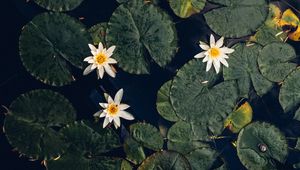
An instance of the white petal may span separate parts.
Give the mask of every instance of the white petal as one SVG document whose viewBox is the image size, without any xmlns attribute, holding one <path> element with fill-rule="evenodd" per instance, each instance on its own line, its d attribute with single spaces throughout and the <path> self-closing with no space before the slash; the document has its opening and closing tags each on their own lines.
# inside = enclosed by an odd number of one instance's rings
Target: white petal
<svg viewBox="0 0 300 170">
<path fill-rule="evenodd" d="M 210 38 L 210 47 L 214 47 L 215 45 L 215 39 L 213 35 L 211 33 Z"/>
<path fill-rule="evenodd" d="M 116 60 L 112 58 L 108 58 L 107 63 L 110 64 L 116 64 L 118 62 Z"/>
<path fill-rule="evenodd" d="M 117 115 L 114 119 L 114 124 L 115 122 L 117 126 L 120 127 L 120 119 Z"/>
<path fill-rule="evenodd" d="M 216 47 L 220 48 L 221 47 L 223 46 L 224 42 L 224 37 L 221 37 L 216 43 Z"/>
<path fill-rule="evenodd" d="M 111 96 L 108 96 L 107 100 L 108 104 L 114 103 L 114 102 Z"/>
<path fill-rule="evenodd" d="M 119 116 L 125 119 L 129 120 L 133 120 L 134 118 L 131 114 L 125 111 L 119 111 Z"/>
<path fill-rule="evenodd" d="M 205 50 L 209 50 L 210 48 L 207 44 L 201 41 L 200 40 L 200 45 L 199 45 L 201 49 Z"/>
<path fill-rule="evenodd" d="M 213 60 L 213 63 L 216 73 L 219 73 L 220 69 L 220 61 L 218 59 L 214 59 L 216 60 Z"/>
<path fill-rule="evenodd" d="M 114 71 L 112 70 L 111 65 L 110 67 L 107 63 L 105 66 L 104 64 L 104 68 L 108 75 L 112 76 L 110 77 L 115 77 L 116 75 Z"/>
<path fill-rule="evenodd" d="M 129 108 L 130 106 L 126 104 L 120 104 L 119 107 L 120 110 L 125 110 Z"/>
<path fill-rule="evenodd" d="M 103 45 L 100 41 L 98 47 L 98 52 L 101 52 L 103 49 Z"/>
<path fill-rule="evenodd" d="M 229 54 L 234 52 L 235 50 L 227 47 L 223 47 L 222 49 L 221 47 L 221 51 L 224 53 Z"/>
<path fill-rule="evenodd" d="M 106 112 L 102 112 L 100 115 L 100 118 L 105 117 L 107 113 Z"/>
<path fill-rule="evenodd" d="M 96 52 L 97 50 L 95 46 L 91 44 L 88 44 L 89 47 L 91 51 Z"/>
<path fill-rule="evenodd" d="M 114 120 L 113 124 L 114 122 L 114 126 L 117 130 L 118 128 L 118 126 Z"/>
<path fill-rule="evenodd" d="M 103 128 L 104 128 L 108 125 L 109 121 L 109 118 L 107 116 L 104 120 L 103 124 Z"/>
<path fill-rule="evenodd" d="M 219 59 L 222 64 L 227 67 L 229 66 L 227 60 L 226 62 L 225 58 L 221 57 Z"/>
<path fill-rule="evenodd" d="M 89 62 L 88 61 L 93 59 L 93 56 L 88 56 L 90 57 L 86 57 L 84 60 L 85 62 Z"/>
<path fill-rule="evenodd" d="M 116 46 L 112 46 L 109 48 L 108 49 L 106 52 L 107 56 L 110 57 L 113 53 L 114 49 L 115 51 Z"/>
<path fill-rule="evenodd" d="M 212 65 L 212 61 L 213 60 L 209 59 L 206 66 L 206 71 L 207 73 L 210 69 Z"/>
<path fill-rule="evenodd" d="M 96 64 L 92 64 L 92 65 L 91 69 L 93 70 L 98 67 L 97 66 Z"/>
<path fill-rule="evenodd" d="M 102 80 L 104 73 L 104 69 L 102 65 L 100 68 L 99 66 L 97 72 L 98 76 L 98 80 L 100 77 Z"/>
<path fill-rule="evenodd" d="M 94 59 L 92 59 L 87 62 L 90 64 L 94 64 L 95 63 Z"/>
<path fill-rule="evenodd" d="M 223 57 L 223 58 L 228 59 L 229 57 L 228 56 L 224 54 Z"/>
<path fill-rule="evenodd" d="M 108 116 L 109 122 L 111 122 L 115 119 L 114 118 L 110 116 L 109 118 Z"/>
<path fill-rule="evenodd" d="M 201 58 L 205 57 L 205 50 L 204 52 L 198 53 L 198 54 L 193 57 L 195 58 Z"/>
<path fill-rule="evenodd" d="M 108 106 L 108 104 L 106 103 L 99 103 L 99 105 L 103 108 L 107 108 Z"/>
<path fill-rule="evenodd" d="M 100 117 L 100 115 L 104 112 L 101 110 L 93 114 L 94 117 Z"/>
<path fill-rule="evenodd" d="M 114 101 L 115 103 L 119 105 L 122 99 L 123 95 L 123 89 L 119 89 L 115 96 Z"/>
<path fill-rule="evenodd" d="M 92 56 L 97 56 L 98 53 L 97 50 L 96 51 L 92 51 L 90 52 L 94 55 Z"/>
<path fill-rule="evenodd" d="M 90 65 L 87 67 L 86 68 L 83 73 L 83 75 L 86 75 L 93 71 L 95 69 L 92 69 L 92 65 Z"/>
<path fill-rule="evenodd" d="M 209 60 L 209 56 L 207 56 L 201 61 L 203 62 L 207 62 Z"/>
</svg>

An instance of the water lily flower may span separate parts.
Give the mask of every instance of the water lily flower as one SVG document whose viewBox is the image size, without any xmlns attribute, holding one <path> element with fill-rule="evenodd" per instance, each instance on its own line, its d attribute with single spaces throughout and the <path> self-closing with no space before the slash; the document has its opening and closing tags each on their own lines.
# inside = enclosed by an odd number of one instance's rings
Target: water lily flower
<svg viewBox="0 0 300 170">
<path fill-rule="evenodd" d="M 121 102 L 123 95 L 123 89 L 120 89 L 116 94 L 114 98 L 114 99 L 110 96 L 107 94 L 105 94 L 105 96 L 107 103 L 99 103 L 99 104 L 103 109 L 93 115 L 96 117 L 101 117 L 99 118 L 105 117 L 103 125 L 103 128 L 105 128 L 108 124 L 113 122 L 116 129 L 119 127 L 120 127 L 120 117 L 124 119 L 131 120 L 135 119 L 134 118 L 129 112 L 125 111 L 125 110 L 129 108 L 130 106 L 126 104 L 122 104 Z"/>
<path fill-rule="evenodd" d="M 115 64 L 118 62 L 114 59 L 110 57 L 113 55 L 113 51 L 115 50 L 116 46 L 112 46 L 109 48 L 108 49 L 104 48 L 102 43 L 100 42 L 98 46 L 98 50 L 94 45 L 90 44 L 88 44 L 89 47 L 93 56 L 86 57 L 84 60 L 84 61 L 89 63 L 90 65 L 84 70 L 83 75 L 86 75 L 93 71 L 93 70 L 97 68 L 97 71 L 98 79 L 100 78 L 102 79 L 105 72 L 112 77 L 115 77 L 116 74 L 114 70 L 111 65 L 111 64 Z"/>
<path fill-rule="evenodd" d="M 229 54 L 234 52 L 234 49 L 233 49 L 226 47 L 222 47 L 224 43 L 224 37 L 221 37 L 216 43 L 214 37 L 211 33 L 210 38 L 210 45 L 208 45 L 205 43 L 200 41 L 200 48 L 204 50 L 204 51 L 194 56 L 194 58 L 204 58 L 203 61 L 203 62 L 207 62 L 206 68 L 206 72 L 210 70 L 210 69 L 213 64 L 216 72 L 217 73 L 219 73 L 221 65 L 220 63 L 221 63 L 227 67 L 229 66 L 227 61 L 225 60 L 229 58 L 227 54 Z"/>
</svg>

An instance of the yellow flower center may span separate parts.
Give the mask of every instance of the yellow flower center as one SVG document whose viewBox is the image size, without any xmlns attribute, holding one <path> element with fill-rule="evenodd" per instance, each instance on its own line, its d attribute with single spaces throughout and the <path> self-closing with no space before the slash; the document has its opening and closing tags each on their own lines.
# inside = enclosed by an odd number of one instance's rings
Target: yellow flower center
<svg viewBox="0 0 300 170">
<path fill-rule="evenodd" d="M 118 105 L 117 105 L 113 103 L 109 105 L 107 109 L 109 115 L 111 116 L 115 116 L 118 112 L 119 110 Z"/>
<path fill-rule="evenodd" d="M 97 56 L 95 58 L 96 63 L 97 61 L 97 64 L 102 64 L 107 61 L 107 57 L 106 54 L 102 53 L 101 53 L 97 54 Z"/>
<path fill-rule="evenodd" d="M 209 51 L 210 56 L 213 58 L 218 58 L 220 56 L 220 52 L 221 53 L 219 48 L 211 48 Z"/>
</svg>

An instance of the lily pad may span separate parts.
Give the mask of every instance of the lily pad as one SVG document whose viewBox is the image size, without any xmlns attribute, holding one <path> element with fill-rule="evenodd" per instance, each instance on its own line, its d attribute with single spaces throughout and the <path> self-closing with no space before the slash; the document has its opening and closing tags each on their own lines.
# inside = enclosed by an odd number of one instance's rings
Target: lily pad
<svg viewBox="0 0 300 170">
<path fill-rule="evenodd" d="M 46 166 L 48 170 L 55 169 L 63 169 L 67 168 L 71 170 L 74 169 L 91 170 L 101 169 L 105 170 L 116 169 L 121 169 L 122 159 L 118 158 L 112 158 L 100 156 L 103 153 L 105 153 L 113 149 L 121 146 L 118 135 L 111 129 L 105 128 L 104 129 L 99 125 L 95 125 L 88 122 L 75 122 L 75 123 L 64 128 L 60 131 L 64 134 L 67 143 L 71 143 L 71 145 L 65 154 L 61 155 L 59 159 L 47 161 Z"/>
<path fill-rule="evenodd" d="M 42 13 L 34 18 L 26 25 L 24 27 L 21 34 L 19 44 L 19 49 L 22 62 L 27 71 L 33 76 L 44 83 L 55 86 L 60 86 L 68 84 L 75 80 L 71 72 L 71 67 L 82 68 L 82 65 L 84 57 L 88 56 L 90 52 L 88 45 L 90 41 L 90 37 L 83 24 L 68 15 L 61 13 Z"/>
<path fill-rule="evenodd" d="M 294 108 L 298 107 L 300 103 L 300 70 L 298 69 L 294 71 L 284 80 L 284 81 L 280 90 L 279 97 L 279 101 L 285 113 L 286 112 L 287 112 Z"/>
<path fill-rule="evenodd" d="M 139 164 L 146 158 L 143 147 L 136 141 L 129 136 L 129 137 L 126 138 L 124 142 L 124 151 L 126 154 L 126 159 L 137 165 L 138 164 Z"/>
<path fill-rule="evenodd" d="M 235 52 L 231 54 L 231 55 L 227 61 L 228 61 L 229 65 L 229 68 L 225 67 L 223 71 L 223 76 L 225 80 L 237 80 L 239 91 L 240 98 L 241 97 L 248 97 L 249 90 L 252 85 L 257 94 L 261 96 L 265 94 L 272 88 L 273 84 L 268 80 L 264 77 L 261 74 L 258 67 L 257 60 L 261 46 L 257 45 L 247 46 L 244 44 L 236 44 L 238 45 L 234 46 Z"/>
<path fill-rule="evenodd" d="M 281 163 L 284 163 L 288 154 L 288 147 L 287 142 L 284 136 L 279 129 L 272 125 L 268 123 L 255 122 L 250 124 L 240 131 L 237 142 L 237 150 L 238 156 L 245 167 L 250 170 L 267 169 L 276 169 L 274 160 L 275 160 Z"/>
<path fill-rule="evenodd" d="M 93 40 L 93 44 L 96 46 L 98 46 L 99 42 L 100 42 L 105 45 L 106 44 L 105 40 L 107 27 L 107 23 L 100 23 L 98 24 L 97 24 L 93 26 L 88 30 Z"/>
<path fill-rule="evenodd" d="M 121 4 L 113 13 L 108 24 L 107 34 L 106 38 L 108 45 L 116 45 L 116 50 L 114 54 L 115 59 L 118 61 L 118 65 L 124 70 L 130 73 L 139 74 L 149 74 L 150 70 L 150 65 L 152 60 L 160 66 L 162 67 L 169 63 L 175 54 L 177 47 L 177 37 L 174 23 L 171 20 L 167 13 L 150 3 L 146 3 L 140 0 L 132 0 L 127 3 Z"/>
<path fill-rule="evenodd" d="M 156 153 L 155 153 L 149 157 L 145 160 L 143 162 L 138 168 L 138 170 L 155 170 L 160 169 L 179 170 L 190 170 L 191 168 L 189 164 L 189 163 L 184 156 L 176 152 L 170 151 L 161 151 Z"/>
<path fill-rule="evenodd" d="M 218 77 L 213 71 L 205 72 L 205 65 L 202 61 L 193 59 L 186 64 L 178 71 L 176 76 L 173 81 L 170 94 L 172 104 L 177 115 L 183 120 L 187 122 L 198 124 L 214 124 L 215 122 L 219 122 L 225 119 L 232 110 L 238 97 L 236 83 L 233 81 L 228 81 L 222 82 L 216 85 L 215 84 Z"/>
<path fill-rule="evenodd" d="M 189 162 L 192 168 L 192 170 L 205 170 L 212 169 L 213 166 L 215 161 L 216 161 L 219 155 L 217 151 L 209 148 L 200 148 L 202 149 L 197 149 L 193 151 L 186 155 L 185 156 Z"/>
<path fill-rule="evenodd" d="M 176 15 L 182 18 L 186 18 L 194 14 L 198 13 L 204 8 L 206 1 L 207 0 L 170 0 L 169 2 L 172 9 Z"/>
<path fill-rule="evenodd" d="M 259 68 L 263 76 L 267 78 L 269 80 L 275 82 L 282 82 L 289 73 L 296 69 L 297 65 L 296 63 L 293 63 L 290 61 L 296 58 L 296 53 L 293 47 L 288 44 L 284 43 L 272 43 L 267 45 L 266 45 L 261 51 L 258 58 L 258 62 Z"/>
<path fill-rule="evenodd" d="M 69 123 L 74 121 L 76 116 L 76 112 L 70 102 L 60 94 L 49 90 L 35 90 L 24 94 L 17 98 L 10 106 L 9 112 L 5 119 L 4 128 L 9 143 L 20 152 L 31 158 L 38 159 L 50 159 L 58 156 L 66 150 L 67 145 L 63 139 L 63 135 L 55 130 L 56 128 L 60 128 Z"/>
<path fill-rule="evenodd" d="M 157 94 L 156 108 L 157 108 L 159 114 L 165 119 L 169 121 L 175 122 L 179 120 L 179 119 L 175 112 L 170 100 L 170 90 L 172 83 L 171 79 L 170 81 L 166 82 L 159 90 Z"/>
<path fill-rule="evenodd" d="M 130 126 L 130 133 L 133 138 L 143 146 L 153 150 L 158 150 L 162 149 L 164 141 L 157 128 L 151 125 L 152 124 L 140 123 L 136 123 Z"/>
<path fill-rule="evenodd" d="M 219 3 L 222 7 L 214 9 L 204 14 L 207 23 L 212 30 L 219 35 L 226 37 L 235 38 L 246 36 L 256 31 L 256 29 L 262 25 L 266 19 L 268 14 L 268 3 L 264 0 L 250 0 L 252 1 L 246 0 L 210 0 L 210 2 Z"/>
<path fill-rule="evenodd" d="M 36 3 L 42 7 L 48 9 L 48 10 L 57 11 L 69 11 L 74 9 L 80 5 L 83 1 L 84 0 L 32 0 Z"/>
</svg>

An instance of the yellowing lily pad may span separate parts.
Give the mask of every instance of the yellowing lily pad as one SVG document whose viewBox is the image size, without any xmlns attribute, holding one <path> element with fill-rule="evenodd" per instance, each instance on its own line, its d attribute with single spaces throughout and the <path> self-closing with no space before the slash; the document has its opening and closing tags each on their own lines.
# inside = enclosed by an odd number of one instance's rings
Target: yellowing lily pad
<svg viewBox="0 0 300 170">
<path fill-rule="evenodd" d="M 198 13 L 204 8 L 206 1 L 207 0 L 169 0 L 170 5 L 172 9 L 176 15 L 182 18 L 186 18 L 194 14 Z"/>
</svg>

